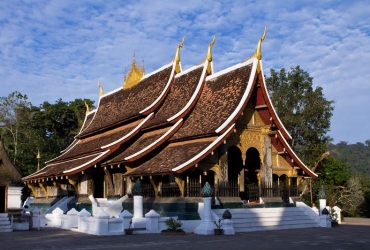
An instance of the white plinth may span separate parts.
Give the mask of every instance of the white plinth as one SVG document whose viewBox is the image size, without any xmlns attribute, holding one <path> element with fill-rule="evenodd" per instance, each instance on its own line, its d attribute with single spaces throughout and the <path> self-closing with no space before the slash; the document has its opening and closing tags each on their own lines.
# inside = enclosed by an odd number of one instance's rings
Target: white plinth
<svg viewBox="0 0 370 250">
<path fill-rule="evenodd" d="M 22 206 L 21 201 L 21 197 L 22 191 L 21 193 L 22 187 L 8 187 L 8 205 L 7 203 L 8 208 L 21 208 Z"/>
<path fill-rule="evenodd" d="M 214 234 L 214 230 L 215 228 L 213 220 L 212 222 L 211 209 L 211 197 L 207 197 L 203 198 L 204 203 L 203 218 L 203 219 L 201 223 L 194 231 L 195 234 L 206 235 L 210 235 Z"/>
<path fill-rule="evenodd" d="M 322 211 L 325 207 L 326 209 L 326 199 L 319 199 L 319 215 L 322 215 Z"/>
<path fill-rule="evenodd" d="M 235 230 L 233 226 L 233 221 L 229 219 L 224 219 L 222 222 L 222 224 L 223 234 L 227 235 L 231 235 L 235 234 Z"/>
<path fill-rule="evenodd" d="M 134 209 L 133 208 L 134 212 L 134 216 L 132 217 L 137 218 L 144 218 L 143 213 L 143 196 L 134 196 L 134 205 L 133 203 Z"/>
<path fill-rule="evenodd" d="M 331 226 L 331 219 L 329 215 L 321 215 L 320 218 L 320 227 L 325 227 L 330 228 Z"/>
</svg>

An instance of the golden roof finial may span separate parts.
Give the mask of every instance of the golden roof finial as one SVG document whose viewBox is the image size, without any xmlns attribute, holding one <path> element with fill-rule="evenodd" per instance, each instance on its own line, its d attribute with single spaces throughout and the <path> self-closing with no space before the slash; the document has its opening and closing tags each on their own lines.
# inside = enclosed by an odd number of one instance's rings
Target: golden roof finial
<svg viewBox="0 0 370 250">
<path fill-rule="evenodd" d="M 214 35 L 212 40 L 208 47 L 208 50 L 206 60 L 208 60 L 210 63 L 212 60 L 212 48 L 215 42 L 216 36 L 217 35 Z"/>
<path fill-rule="evenodd" d="M 264 32 L 262 36 L 259 40 L 256 50 L 253 55 L 253 56 L 259 60 L 263 59 L 262 58 L 261 50 L 262 42 L 264 41 L 266 34 L 266 25 L 264 28 Z"/>
<path fill-rule="evenodd" d="M 180 49 L 181 49 L 183 45 L 185 40 L 185 36 L 184 36 L 181 43 L 177 46 L 177 48 L 174 60 L 176 64 L 175 68 L 175 72 L 177 73 L 181 72 L 180 63 Z"/>
<path fill-rule="evenodd" d="M 209 62 L 207 68 L 207 72 L 208 74 L 212 74 L 212 69 L 211 65 L 212 59 L 212 48 L 215 42 L 216 36 L 217 35 L 214 35 L 212 40 L 208 47 L 208 51 L 207 53 L 206 60 Z"/>
<path fill-rule="evenodd" d="M 100 80 L 98 80 L 98 86 L 100 91 L 99 95 L 101 96 L 104 95 L 104 92 L 102 87 L 100 83 Z"/>
<path fill-rule="evenodd" d="M 133 59 L 131 64 L 131 68 L 126 76 L 126 70 L 125 68 L 124 79 L 123 89 L 127 89 L 132 87 L 138 84 L 143 76 L 145 75 L 145 72 L 144 65 L 143 65 L 141 70 L 137 63 L 135 57 L 135 53 L 133 53 Z"/>
<path fill-rule="evenodd" d="M 88 114 L 90 112 L 88 104 L 86 103 L 86 99 L 84 103 L 85 104 L 86 110 L 86 114 Z"/>
<path fill-rule="evenodd" d="M 36 172 L 37 171 L 41 170 L 40 169 L 40 157 L 41 159 L 39 148 L 38 149 L 37 156 L 36 157 L 38 161 Z"/>
</svg>

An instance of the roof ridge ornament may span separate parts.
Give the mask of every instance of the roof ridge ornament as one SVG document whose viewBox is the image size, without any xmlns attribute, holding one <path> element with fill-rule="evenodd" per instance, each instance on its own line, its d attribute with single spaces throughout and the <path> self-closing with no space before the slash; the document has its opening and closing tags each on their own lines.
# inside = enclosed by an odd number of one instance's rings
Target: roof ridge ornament
<svg viewBox="0 0 370 250">
<path fill-rule="evenodd" d="M 180 64 L 180 50 L 183 46 L 185 40 L 185 36 L 184 36 L 181 43 L 177 46 L 177 48 L 174 60 L 176 64 L 175 68 L 175 72 L 178 73 L 180 73 L 182 70 Z"/>
<path fill-rule="evenodd" d="M 101 96 L 104 95 L 104 92 L 102 87 L 100 83 L 100 80 L 98 80 L 98 86 L 100 91 L 99 95 Z"/>
<path fill-rule="evenodd" d="M 86 103 L 86 99 L 84 102 L 86 109 L 86 114 L 88 114 L 90 112 L 88 104 Z"/>
<path fill-rule="evenodd" d="M 145 75 L 144 61 L 143 59 L 143 64 L 141 70 L 135 58 L 135 54 L 134 52 L 131 65 L 131 69 L 129 71 L 127 75 L 126 74 L 126 70 L 125 68 L 124 78 L 123 89 L 128 89 L 138 84 L 141 80 L 144 75 Z"/>
<path fill-rule="evenodd" d="M 207 53 L 206 60 L 209 62 L 207 68 L 207 72 L 208 74 L 212 74 L 212 70 L 211 63 L 213 59 L 212 58 L 212 48 L 215 42 L 216 36 L 217 35 L 214 35 L 212 40 L 208 47 L 208 51 Z"/>
<path fill-rule="evenodd" d="M 253 55 L 253 57 L 258 58 L 256 59 L 260 60 L 262 59 L 262 55 L 261 51 L 262 43 L 264 41 L 266 34 L 266 25 L 264 28 L 264 32 L 262 36 L 259 40 L 256 50 Z"/>
</svg>

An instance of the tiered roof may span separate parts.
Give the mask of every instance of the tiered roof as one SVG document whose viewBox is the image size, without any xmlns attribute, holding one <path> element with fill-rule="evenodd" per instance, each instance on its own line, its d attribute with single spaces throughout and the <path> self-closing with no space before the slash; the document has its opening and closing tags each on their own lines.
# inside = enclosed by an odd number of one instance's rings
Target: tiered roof
<svg viewBox="0 0 370 250">
<path fill-rule="evenodd" d="M 31 180 L 54 176 L 71 175 L 97 164 L 103 166 L 117 164 L 128 164 L 134 168 L 124 175 L 149 175 L 175 173 L 182 172 L 198 163 L 208 155 L 227 139 L 234 130 L 236 121 L 240 116 L 252 96 L 255 103 L 255 108 L 265 125 L 276 127 L 276 136 L 271 139 L 272 144 L 292 166 L 297 166 L 311 176 L 317 176 L 305 166 L 294 153 L 287 142 L 291 137 L 281 122 L 273 107 L 266 88 L 262 67 L 261 56 L 257 50 L 252 58 L 217 73 L 213 74 L 211 49 L 214 43 L 214 39 L 209 46 L 206 60 L 200 64 L 182 72 L 179 57 L 183 41 L 178 47 L 174 61 L 154 72 L 134 81 L 125 78 L 125 82 L 130 82 L 130 87 L 121 88 L 101 96 L 97 109 L 88 113 L 82 129 L 75 141 L 58 157 L 48 162 L 45 168 L 34 174 L 24 178 L 24 180 Z M 261 48 L 262 37 L 256 50 Z M 115 151 L 114 157 L 110 156 Z"/>
</svg>

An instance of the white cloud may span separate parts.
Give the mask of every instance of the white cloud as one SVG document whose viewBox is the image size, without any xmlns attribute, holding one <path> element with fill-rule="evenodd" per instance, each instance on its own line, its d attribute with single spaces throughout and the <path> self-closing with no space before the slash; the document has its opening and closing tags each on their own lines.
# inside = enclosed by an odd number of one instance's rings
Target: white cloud
<svg viewBox="0 0 370 250">
<path fill-rule="evenodd" d="M 315 3 L 311 1 L 213 1 L 209 0 L 169 1 L 126 1 L 126 4 L 114 1 L 4 1 L 0 2 L 0 76 L 2 80 L 1 96 L 6 96 L 16 90 L 28 95 L 31 101 L 36 105 L 44 101 L 53 102 L 59 98 L 68 101 L 78 98 L 89 98 L 97 101 L 98 97 L 97 80 L 100 79 L 105 91 L 110 91 L 122 85 L 124 68 L 129 69 L 134 51 L 141 65 L 141 58 L 145 59 L 146 72 L 153 71 L 172 60 L 177 46 L 185 34 L 185 44 L 181 52 L 181 58 L 184 70 L 205 59 L 208 44 L 215 33 L 217 37 L 213 52 L 215 70 L 218 71 L 246 59 L 252 54 L 263 31 L 263 26 L 267 25 L 268 31 L 263 47 L 263 59 L 267 76 L 270 68 L 278 69 L 299 65 L 314 78 L 314 84 L 323 87 L 325 95 L 328 99 L 336 101 L 331 135 L 337 142 L 342 140 L 350 142 L 364 141 L 370 138 L 369 126 L 360 124 L 369 124 L 368 112 L 363 111 L 370 94 L 368 64 L 370 57 L 370 5 L 365 1 L 348 2 L 344 1 L 322 1 Z"/>
</svg>

